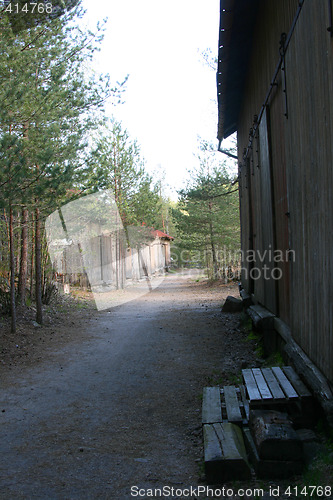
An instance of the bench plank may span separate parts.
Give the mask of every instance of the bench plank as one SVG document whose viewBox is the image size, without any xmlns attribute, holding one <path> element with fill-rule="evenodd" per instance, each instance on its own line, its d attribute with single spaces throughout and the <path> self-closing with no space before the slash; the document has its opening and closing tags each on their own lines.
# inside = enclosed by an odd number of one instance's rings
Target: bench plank
<svg viewBox="0 0 333 500">
<path fill-rule="evenodd" d="M 269 368 L 263 368 L 262 371 L 264 377 L 275 400 L 283 400 L 285 399 L 285 395 L 280 386 L 271 369 Z"/>
<path fill-rule="evenodd" d="M 268 387 L 260 368 L 255 368 L 251 370 L 253 374 L 260 393 L 262 398 L 265 399 L 272 399 L 272 395 Z"/>
<path fill-rule="evenodd" d="M 203 427 L 204 449 L 204 458 L 205 462 L 209 462 L 218 460 L 222 460 L 223 456 L 221 447 L 220 442 L 214 429 L 213 425 L 205 424 Z"/>
<path fill-rule="evenodd" d="M 249 396 L 250 402 L 253 401 L 257 401 L 257 400 L 261 401 L 261 397 L 252 372 L 251 369 L 245 369 L 241 371 L 244 379 L 247 391 Z"/>
<path fill-rule="evenodd" d="M 250 467 L 248 463 L 246 450 L 241 429 L 237 425 L 230 423 L 226 423 L 222 424 L 214 424 L 213 427 L 220 441 L 224 458 L 223 468 L 221 470 L 223 480 L 238 479 L 249 479 L 251 475 Z"/>
<path fill-rule="evenodd" d="M 224 386 L 224 394 L 226 406 L 227 417 L 229 422 L 234 423 L 241 423 L 243 419 L 240 410 L 239 403 L 235 386 Z"/>
<path fill-rule="evenodd" d="M 241 397 L 243 402 L 245 414 L 246 420 L 249 420 L 249 403 L 246 397 L 246 393 L 245 386 L 243 385 L 241 385 L 240 388 Z"/>
<path fill-rule="evenodd" d="M 289 399 L 293 399 L 298 398 L 297 392 L 295 390 L 283 372 L 280 367 L 273 367 L 272 370 L 282 388 L 286 395 Z"/>
<path fill-rule="evenodd" d="M 306 398 L 311 397 L 311 393 L 310 392 L 305 385 L 298 376 L 291 366 L 285 366 L 281 368 L 301 398 Z"/>
<path fill-rule="evenodd" d="M 222 411 L 221 406 L 220 387 L 204 387 L 203 390 L 202 416 L 202 423 L 205 424 L 213 423 L 222 422 Z"/>
<path fill-rule="evenodd" d="M 251 471 L 247 460 L 246 451 L 241 429 L 234 424 L 228 423 L 217 423 L 213 424 L 206 424 L 203 426 L 204 442 L 204 448 L 205 470 L 208 481 L 216 482 L 227 481 L 238 479 L 249 479 L 251 476 Z"/>
</svg>

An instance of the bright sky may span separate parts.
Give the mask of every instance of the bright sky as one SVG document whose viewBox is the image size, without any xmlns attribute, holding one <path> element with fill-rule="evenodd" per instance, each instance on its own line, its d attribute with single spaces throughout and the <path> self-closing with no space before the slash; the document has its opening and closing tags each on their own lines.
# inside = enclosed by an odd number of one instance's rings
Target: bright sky
<svg viewBox="0 0 333 500">
<path fill-rule="evenodd" d="M 99 59 L 99 69 L 110 74 L 113 82 L 121 81 L 129 74 L 126 92 L 124 96 L 125 104 L 108 108 L 108 112 L 121 121 L 133 139 L 137 139 L 146 162 L 147 169 L 152 172 L 158 168 L 166 171 L 166 182 L 174 188 L 179 188 L 187 175 L 187 170 L 197 164 L 195 156 L 198 144 L 197 136 L 216 144 L 217 126 L 216 81 L 215 71 L 208 68 L 200 54 L 207 49 L 211 49 L 213 56 L 217 55 L 219 24 L 219 0 L 83 0 L 83 6 L 87 11 L 88 18 L 92 21 L 108 17 L 107 29 Z"/>
</svg>

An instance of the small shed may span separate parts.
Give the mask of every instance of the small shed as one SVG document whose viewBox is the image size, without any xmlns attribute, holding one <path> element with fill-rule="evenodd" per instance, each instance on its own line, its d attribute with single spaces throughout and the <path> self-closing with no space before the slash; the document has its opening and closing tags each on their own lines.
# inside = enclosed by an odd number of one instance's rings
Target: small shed
<svg viewBox="0 0 333 500">
<path fill-rule="evenodd" d="M 52 243 L 57 245 L 58 251 L 53 253 L 58 257 L 53 261 L 53 265 L 59 276 L 63 277 L 64 281 L 74 284 L 86 283 L 82 279 L 82 275 L 87 275 L 91 286 L 107 285 L 116 289 L 123 288 L 132 281 L 136 281 L 144 278 L 163 273 L 168 270 L 171 262 L 170 253 L 170 243 L 174 238 L 166 233 L 152 228 L 140 227 L 129 227 L 126 232 L 122 229 L 111 232 L 100 231 L 94 227 L 95 235 L 78 243 L 73 241 L 61 240 Z"/>
</svg>

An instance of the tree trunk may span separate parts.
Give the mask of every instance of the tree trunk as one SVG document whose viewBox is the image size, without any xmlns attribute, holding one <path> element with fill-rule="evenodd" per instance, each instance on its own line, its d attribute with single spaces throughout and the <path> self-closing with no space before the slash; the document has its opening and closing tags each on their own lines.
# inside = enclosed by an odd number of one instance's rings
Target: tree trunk
<svg viewBox="0 0 333 500">
<path fill-rule="evenodd" d="M 23 208 L 22 213 L 22 219 L 21 242 L 20 270 L 19 275 L 18 294 L 19 300 L 22 305 L 25 305 L 27 276 L 28 262 L 28 210 L 25 208 Z"/>
<path fill-rule="evenodd" d="M 35 268 L 36 286 L 35 290 L 36 294 L 36 319 L 37 323 L 41 324 L 43 323 L 42 302 L 42 284 L 41 261 L 41 231 L 40 216 L 40 212 L 37 207 L 35 210 Z"/>
<path fill-rule="evenodd" d="M 34 225 L 34 215 L 32 211 L 31 216 L 31 237 L 31 261 L 30 266 L 31 264 L 30 271 L 30 298 L 32 299 L 33 295 L 33 291 L 34 285 L 33 287 L 34 281 L 34 270 L 35 266 L 34 266 L 35 246 Z"/>
<path fill-rule="evenodd" d="M 15 258 L 14 245 L 13 222 L 13 209 L 10 203 L 9 224 L 9 234 L 10 256 L 10 292 L 11 314 L 11 332 L 14 333 L 16 332 L 16 314 L 15 291 Z"/>
<path fill-rule="evenodd" d="M 210 241 L 212 253 L 213 279 L 218 279 L 218 267 L 214 242 L 213 236 L 214 237 L 213 233 L 212 224 L 210 224 L 210 233 L 211 231 L 210 237 Z"/>
<path fill-rule="evenodd" d="M 213 279 L 218 279 L 218 266 L 214 241 L 214 233 L 212 219 L 211 219 L 209 223 L 210 231 L 210 242 L 212 253 Z M 208 206 L 209 210 L 212 214 L 212 203 L 210 200 Z"/>
<path fill-rule="evenodd" d="M 17 230 L 17 234 L 16 239 L 14 234 L 14 248 L 20 249 L 20 235 L 18 231 Z M 16 262 L 15 265 L 15 269 L 18 270 L 19 270 L 20 266 L 20 253 L 18 250 L 17 253 L 15 257 Z M 20 213 L 18 211 L 16 216 L 17 220 L 18 221 L 20 217 Z"/>
<path fill-rule="evenodd" d="M 42 272 L 41 270 L 42 276 L 42 283 L 43 295 L 45 294 L 45 290 L 48 283 L 47 267 L 48 263 L 48 248 L 46 236 L 45 231 L 43 231 L 43 234 L 41 240 L 41 248 L 42 248 L 41 252 Z"/>
</svg>

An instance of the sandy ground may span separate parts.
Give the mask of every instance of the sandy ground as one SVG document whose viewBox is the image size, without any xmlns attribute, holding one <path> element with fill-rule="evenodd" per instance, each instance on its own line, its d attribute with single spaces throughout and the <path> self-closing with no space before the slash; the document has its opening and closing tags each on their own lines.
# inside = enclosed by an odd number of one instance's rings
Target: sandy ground
<svg viewBox="0 0 333 500">
<path fill-rule="evenodd" d="M 202 388 L 206 385 L 235 382 L 242 366 L 255 366 L 254 341 L 248 341 L 239 314 L 221 314 L 221 305 L 228 294 L 238 296 L 237 285 L 210 284 L 190 275 L 170 274 L 159 287 L 137 299 L 101 312 L 95 311 L 89 306 L 74 308 L 65 303 L 63 313 L 57 316 L 49 308 L 46 314 L 46 327 L 32 327 L 28 317 L 14 340 L 7 332 L 0 359 L 2 386 L 0 408 L 1 429 L 0 442 L 0 498 L 5 500 L 34 499 L 52 500 L 93 499 L 132 499 L 131 486 L 138 486 L 147 490 L 167 486 L 180 489 L 204 484 L 201 421 Z M 145 495 L 137 498 L 151 498 L 149 492 Z"/>
</svg>

